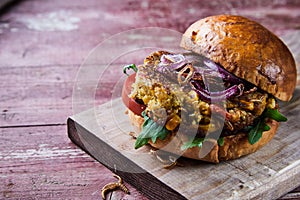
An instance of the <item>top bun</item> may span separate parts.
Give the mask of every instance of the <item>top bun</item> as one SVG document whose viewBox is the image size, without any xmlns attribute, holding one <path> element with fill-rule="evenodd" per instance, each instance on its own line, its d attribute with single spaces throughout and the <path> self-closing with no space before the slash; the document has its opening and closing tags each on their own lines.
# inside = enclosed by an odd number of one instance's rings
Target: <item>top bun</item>
<svg viewBox="0 0 300 200">
<path fill-rule="evenodd" d="M 223 15 L 213 16 L 202 19 L 194 23 L 187 29 L 182 38 L 181 42 L 181 46 L 186 49 L 202 55 L 221 65 L 228 71 L 243 79 L 247 80 L 263 90 L 273 95 L 279 99 L 285 101 L 290 100 L 295 89 L 297 76 L 295 62 L 291 53 L 284 43 L 275 35 L 258 23 L 240 16 Z"/>
</svg>

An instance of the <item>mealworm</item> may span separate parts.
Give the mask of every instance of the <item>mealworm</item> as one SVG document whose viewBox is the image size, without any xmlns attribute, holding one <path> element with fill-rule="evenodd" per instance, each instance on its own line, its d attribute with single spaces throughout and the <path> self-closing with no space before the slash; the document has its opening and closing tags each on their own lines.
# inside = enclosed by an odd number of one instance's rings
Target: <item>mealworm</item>
<svg viewBox="0 0 300 200">
<path fill-rule="evenodd" d="M 121 184 L 123 184 L 123 181 L 121 177 L 115 174 L 113 175 L 116 179 L 117 177 L 119 181 L 117 181 Z"/>
<path fill-rule="evenodd" d="M 118 182 L 114 182 L 106 184 L 102 189 L 102 199 L 105 200 L 106 198 L 105 199 L 106 194 L 108 191 L 112 191 L 118 189 L 120 189 L 127 194 L 129 194 L 130 193 L 128 188 L 123 184 L 123 181 L 121 177 L 115 174 L 113 176 L 116 178 L 118 178 Z"/>
<path fill-rule="evenodd" d="M 102 193 L 101 191 L 102 197 L 102 199 L 105 200 L 106 193 L 109 191 L 115 190 L 116 189 L 120 187 L 119 184 L 120 183 L 109 183 L 107 184 L 101 189 Z"/>
<path fill-rule="evenodd" d="M 165 159 L 164 159 L 159 155 L 158 155 L 157 151 L 150 149 L 150 154 L 154 155 L 160 162 L 164 164 L 168 164 L 169 162 L 169 160 Z"/>
<path fill-rule="evenodd" d="M 167 169 L 171 169 L 174 168 L 177 164 L 177 162 L 174 162 L 163 166 L 163 168 Z"/>
<path fill-rule="evenodd" d="M 164 163 L 163 168 L 167 169 L 171 169 L 176 166 L 180 166 L 180 167 L 184 166 L 184 165 L 178 162 L 176 157 L 170 155 L 169 158 L 170 159 L 164 159 L 158 155 L 157 151 L 150 149 L 150 154 L 154 155 L 163 165 Z"/>
<path fill-rule="evenodd" d="M 119 182 L 119 185 L 120 189 L 126 193 L 127 194 L 129 194 L 129 190 L 124 184 L 120 184 Z"/>
</svg>

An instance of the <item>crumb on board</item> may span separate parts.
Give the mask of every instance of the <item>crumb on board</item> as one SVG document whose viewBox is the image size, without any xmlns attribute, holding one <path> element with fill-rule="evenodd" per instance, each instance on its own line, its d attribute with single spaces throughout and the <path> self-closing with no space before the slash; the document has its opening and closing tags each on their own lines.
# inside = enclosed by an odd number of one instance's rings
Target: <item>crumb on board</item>
<svg viewBox="0 0 300 200">
<path fill-rule="evenodd" d="M 136 139 L 136 133 L 132 131 L 130 131 L 129 134 L 133 139 Z"/>
</svg>

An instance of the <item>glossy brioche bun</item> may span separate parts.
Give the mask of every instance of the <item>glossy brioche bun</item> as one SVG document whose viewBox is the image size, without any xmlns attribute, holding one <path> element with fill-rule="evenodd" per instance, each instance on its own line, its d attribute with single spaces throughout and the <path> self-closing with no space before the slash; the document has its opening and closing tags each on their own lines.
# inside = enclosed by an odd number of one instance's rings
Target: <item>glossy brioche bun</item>
<svg viewBox="0 0 300 200">
<path fill-rule="evenodd" d="M 163 140 L 157 139 L 156 143 L 149 142 L 151 146 L 158 149 L 162 149 L 169 152 L 185 157 L 193 159 L 206 161 L 208 162 L 217 163 L 222 160 L 228 160 L 235 159 L 240 157 L 254 152 L 266 144 L 272 139 L 275 134 L 278 127 L 278 121 L 270 120 L 266 123 L 272 128 L 268 131 L 263 132 L 262 138 L 259 141 L 252 145 L 248 142 L 248 135 L 245 133 L 241 133 L 234 135 L 224 137 L 224 146 L 219 146 L 216 140 L 210 139 L 203 144 L 202 148 L 209 147 L 210 151 L 208 154 L 203 157 L 201 153 L 201 148 L 197 147 L 189 148 L 183 152 L 180 148 L 183 143 L 187 141 L 187 138 L 184 138 L 183 134 L 174 133 L 170 134 Z M 131 123 L 141 131 L 144 120 L 141 116 L 135 114 L 128 109 L 128 113 Z M 172 145 L 166 145 L 171 142 L 172 142 Z"/>
<path fill-rule="evenodd" d="M 225 69 L 239 77 L 248 81 L 265 91 L 284 101 L 290 100 L 293 94 L 296 84 L 296 78 L 297 78 L 295 62 L 289 50 L 283 42 L 275 35 L 261 25 L 244 17 L 228 15 L 220 15 L 218 16 L 211 16 L 195 22 L 187 29 L 182 38 L 181 47 L 202 55 L 223 66 Z"/>
</svg>

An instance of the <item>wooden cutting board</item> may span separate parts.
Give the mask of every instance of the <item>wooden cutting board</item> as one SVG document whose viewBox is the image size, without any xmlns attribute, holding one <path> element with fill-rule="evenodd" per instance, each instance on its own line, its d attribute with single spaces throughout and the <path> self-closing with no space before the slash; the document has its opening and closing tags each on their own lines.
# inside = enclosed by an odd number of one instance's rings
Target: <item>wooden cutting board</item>
<svg viewBox="0 0 300 200">
<path fill-rule="evenodd" d="M 184 166 L 171 169 L 164 169 L 162 163 L 153 155 L 149 153 L 150 146 L 137 150 L 134 149 L 134 140 L 128 133 L 133 130 L 125 113 L 126 109 L 119 98 L 113 100 L 107 103 L 75 115 L 68 119 L 68 133 L 71 140 L 80 147 L 104 165 L 124 178 L 124 180 L 133 185 L 150 199 L 275 199 L 297 187 L 300 183 L 300 125 L 299 121 L 300 111 L 300 88 L 298 87 L 291 102 L 281 105 L 281 111 L 290 119 L 285 123 L 281 123 L 278 132 L 271 142 L 257 152 L 236 160 L 223 162 L 219 164 L 211 164 L 199 161 L 195 161 L 184 159 L 179 160 Z"/>
</svg>

